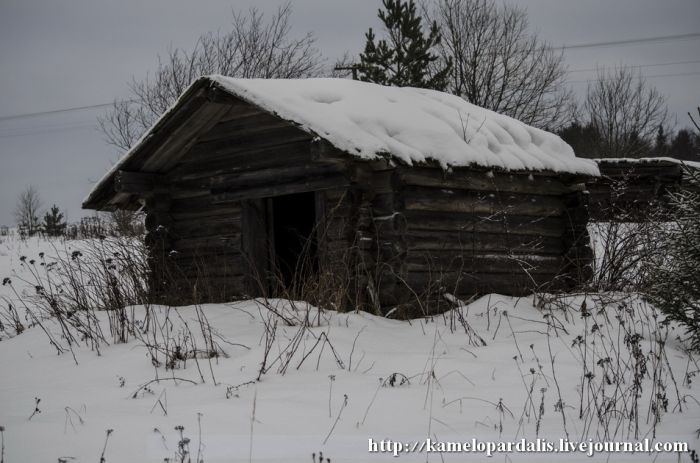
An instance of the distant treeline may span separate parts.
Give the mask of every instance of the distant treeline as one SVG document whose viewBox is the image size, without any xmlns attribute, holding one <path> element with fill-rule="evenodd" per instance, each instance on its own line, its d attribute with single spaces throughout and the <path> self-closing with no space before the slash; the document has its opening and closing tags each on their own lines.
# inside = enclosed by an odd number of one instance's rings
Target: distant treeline
<svg viewBox="0 0 700 463">
<path fill-rule="evenodd" d="M 674 134 L 670 133 L 662 126 L 658 126 L 656 138 L 653 142 L 646 141 L 633 132 L 616 138 L 617 142 L 613 145 L 604 141 L 606 137 L 602 136 L 592 124 L 583 124 L 575 122 L 557 131 L 559 136 L 572 146 L 577 156 L 589 158 L 627 157 L 632 158 L 655 157 L 670 157 L 690 161 L 700 161 L 700 133 L 695 133 L 689 129 L 681 129 Z"/>
</svg>

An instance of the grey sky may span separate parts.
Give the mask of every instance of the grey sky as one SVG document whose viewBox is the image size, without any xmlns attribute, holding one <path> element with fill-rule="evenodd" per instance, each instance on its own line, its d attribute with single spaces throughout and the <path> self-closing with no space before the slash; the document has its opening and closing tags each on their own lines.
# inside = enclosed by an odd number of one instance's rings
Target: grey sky
<svg viewBox="0 0 700 463">
<path fill-rule="evenodd" d="M 119 0 L 0 0 L 0 119 L 4 116 L 108 102 L 127 95 L 127 84 L 132 76 L 140 77 L 153 68 L 157 55 L 165 53 L 170 46 L 188 48 L 201 33 L 227 27 L 233 10 L 245 10 L 254 5 L 266 12 L 274 9 L 282 2 L 239 0 Z M 67 210 L 70 220 L 81 217 L 80 202 L 92 185 L 121 153 L 104 143 L 94 120 L 102 110 L 94 109 L 36 117 L 0 121 L 0 224 L 11 224 L 16 195 L 28 184 L 37 185 L 46 207 L 54 203 Z M 527 7 L 533 30 L 553 45 L 572 44 L 700 32 L 700 0 L 522 0 L 514 3 Z M 292 0 L 295 34 L 313 31 L 323 54 L 331 60 L 345 51 L 357 52 L 363 44 L 363 32 L 370 26 L 378 27 L 376 15 L 381 0 Z M 700 39 L 661 43 L 574 50 L 565 53 L 573 88 L 579 93 L 585 90 L 586 80 L 594 77 L 594 72 L 577 70 L 619 64 L 640 65 L 700 60 Z M 671 112 L 677 116 L 679 128 L 688 125 L 687 113 L 700 104 L 700 63 L 641 68 L 644 75 L 695 74 L 682 76 L 652 77 L 648 80 L 667 96 Z"/>
</svg>

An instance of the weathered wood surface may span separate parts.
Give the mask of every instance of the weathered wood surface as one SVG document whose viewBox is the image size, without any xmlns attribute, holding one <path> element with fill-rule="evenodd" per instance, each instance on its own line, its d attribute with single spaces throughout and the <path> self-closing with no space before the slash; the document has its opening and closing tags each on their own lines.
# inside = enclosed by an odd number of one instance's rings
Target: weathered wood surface
<svg viewBox="0 0 700 463">
<path fill-rule="evenodd" d="M 570 191 L 570 186 L 565 184 L 555 177 L 536 176 L 532 174 L 517 174 L 485 172 L 473 170 L 455 169 L 449 172 L 434 168 L 401 166 L 398 170 L 399 176 L 406 185 L 410 185 L 448 189 L 453 189 L 490 192 L 506 192 L 557 196 Z"/>
<path fill-rule="evenodd" d="M 406 187 L 403 193 L 406 211 L 439 211 L 455 213 L 482 213 L 493 214 L 501 211 L 508 214 L 515 213 L 519 215 L 545 217 L 562 215 L 564 208 L 562 199 L 557 196 L 544 196 L 529 194 L 522 194 L 508 193 L 504 194 L 452 189 L 438 188 L 411 187 Z"/>
<path fill-rule="evenodd" d="M 261 169 L 277 166 L 282 158 L 291 165 L 309 161 L 310 155 L 309 151 L 311 142 L 307 138 L 294 142 L 279 142 L 270 146 L 258 147 L 245 147 L 243 151 L 234 155 L 214 156 L 210 153 L 203 153 L 199 156 L 193 155 L 184 158 L 179 165 L 173 168 L 167 175 L 169 180 L 173 182 L 201 179 L 207 180 L 212 175 L 217 175 Z M 204 181 L 201 186 L 208 185 Z"/>
<path fill-rule="evenodd" d="M 430 230 L 460 233 L 465 232 L 470 232 L 490 234 L 495 233 L 511 233 L 521 235 L 530 235 L 557 238 L 562 235 L 564 228 L 564 218 L 560 216 L 526 216 L 508 213 L 501 211 L 493 214 L 461 213 L 438 211 L 422 210 L 420 211 L 405 211 L 404 216 L 409 225 L 411 230 Z"/>
<path fill-rule="evenodd" d="M 585 211 L 577 184 L 580 177 L 554 174 L 509 173 L 483 168 L 455 168 L 447 172 L 435 165 L 407 166 L 384 159 L 365 161 L 354 158 L 299 127 L 240 100 L 217 92 L 196 95 L 187 108 L 172 115 L 172 130 L 155 133 L 147 148 L 113 180 L 114 199 L 126 205 L 139 197 L 147 198 L 149 245 L 153 255 L 153 285 L 163 276 L 171 279 L 160 290 L 184 301 L 203 297 L 212 300 L 273 293 L 275 261 L 270 197 L 312 191 L 316 192 L 316 205 L 319 272 L 328 282 L 339 277 L 347 286 L 349 306 L 378 311 L 415 302 L 416 295 L 433 301 L 446 291 L 462 296 L 488 291 L 519 295 L 587 262 L 586 246 L 580 238 L 585 231 Z"/>
<path fill-rule="evenodd" d="M 460 231 L 437 231 L 416 229 L 412 227 L 406 231 L 408 247 L 412 250 L 419 251 L 438 251 L 442 250 L 455 251 L 461 254 L 481 252 L 504 252 L 527 253 L 535 255 L 562 255 L 563 247 L 561 236 L 551 237 L 532 234 L 522 234 L 503 232 L 499 233 Z"/>
<path fill-rule="evenodd" d="M 670 212 L 669 196 L 682 188 L 684 176 L 683 167 L 679 164 L 667 161 L 650 160 L 646 161 L 610 161 L 602 159 L 597 162 L 602 176 L 589 182 L 590 202 L 589 206 L 591 219 L 595 221 L 642 221 L 649 220 L 655 215 L 661 217 L 665 214 Z"/>
</svg>

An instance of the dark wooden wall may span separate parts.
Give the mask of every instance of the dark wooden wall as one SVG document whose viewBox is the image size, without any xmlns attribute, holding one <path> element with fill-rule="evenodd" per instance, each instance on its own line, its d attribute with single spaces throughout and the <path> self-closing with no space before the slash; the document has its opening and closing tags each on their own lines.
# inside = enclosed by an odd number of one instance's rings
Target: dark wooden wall
<svg viewBox="0 0 700 463">
<path fill-rule="evenodd" d="M 678 163 L 662 160 L 641 161 L 633 160 L 629 162 L 616 160 L 598 160 L 601 177 L 592 181 L 587 185 L 590 193 L 590 215 L 592 221 L 642 221 L 649 220 L 653 214 L 663 213 L 669 206 L 669 193 L 679 189 L 683 179 L 683 167 Z"/>
<path fill-rule="evenodd" d="M 497 173 L 459 168 L 447 175 L 438 170 L 401 168 L 398 173 L 403 185 L 406 237 L 405 280 L 416 292 L 438 290 L 463 298 L 490 292 L 514 295 L 526 294 L 536 288 L 556 289 L 562 285 L 556 280 L 574 269 L 566 258 L 573 245 L 584 242 L 588 245 L 585 227 L 586 216 L 573 217 L 572 212 L 585 212 L 579 203 L 567 204 L 573 189 L 557 176 Z M 575 264 L 584 266 L 591 263 L 579 256 Z M 576 226 L 578 220 L 584 226 Z"/>
<path fill-rule="evenodd" d="M 154 287 L 169 300 L 184 302 L 197 300 L 218 301 L 259 294 L 260 288 L 257 272 L 264 272 L 255 261 L 261 254 L 260 247 L 266 244 L 255 237 L 258 231 L 264 237 L 255 209 L 261 207 L 260 198 L 297 192 L 320 190 L 347 183 L 340 167 L 335 163 L 322 161 L 312 136 L 296 127 L 246 103 L 233 101 L 230 108 L 210 130 L 199 137 L 176 165 L 160 176 L 157 194 L 150 195 L 147 204 L 147 220 L 148 240 L 153 250 Z M 245 226 L 251 233 L 241 233 Z"/>
<path fill-rule="evenodd" d="M 352 158 L 290 123 L 242 101 L 230 99 L 217 104 L 216 117 L 175 162 L 147 179 L 127 173 L 115 182 L 124 192 L 146 190 L 147 225 L 154 289 L 166 302 L 181 303 L 222 301 L 260 295 L 269 290 L 265 274 L 271 270 L 269 234 L 265 224 L 266 198 L 310 191 L 316 192 L 316 207 L 320 287 L 328 289 L 325 298 L 340 308 L 356 307 L 382 314 L 396 306 L 401 316 L 416 316 L 445 308 L 444 292 L 463 298 L 487 292 L 521 295 L 537 287 L 556 290 L 584 277 L 591 259 L 586 230 L 586 196 L 580 189 L 581 180 L 553 174 L 493 173 L 483 169 L 459 168 L 447 173 L 438 166 L 398 166 L 389 161 L 365 161 Z"/>
<path fill-rule="evenodd" d="M 350 272 L 352 279 L 350 305 L 384 313 L 394 307 L 399 307 L 403 316 L 415 316 L 448 307 L 442 294 L 449 293 L 461 298 L 489 292 L 516 295 L 526 294 L 536 288 L 548 290 L 567 289 L 589 277 L 592 254 L 587 233 L 587 197 L 580 183 L 567 182 L 562 176 L 494 173 L 470 169 L 458 169 L 449 174 L 437 167 L 388 166 L 377 163 L 350 177 L 353 181 L 347 189 L 327 190 L 323 196 L 327 208 L 334 211 L 326 215 L 327 225 L 323 251 L 329 269 L 338 275 Z"/>
</svg>

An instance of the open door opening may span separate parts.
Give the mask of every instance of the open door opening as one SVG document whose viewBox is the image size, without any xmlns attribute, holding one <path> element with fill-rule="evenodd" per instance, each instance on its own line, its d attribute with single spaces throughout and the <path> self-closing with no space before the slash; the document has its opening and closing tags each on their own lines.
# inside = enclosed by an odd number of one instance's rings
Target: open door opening
<svg viewBox="0 0 700 463">
<path fill-rule="evenodd" d="M 270 198 L 270 217 L 272 237 L 271 243 L 272 258 L 281 283 L 286 290 L 293 291 L 298 290 L 305 280 L 318 271 L 317 243 L 315 234 L 316 216 L 316 200 L 314 191 Z"/>
</svg>

